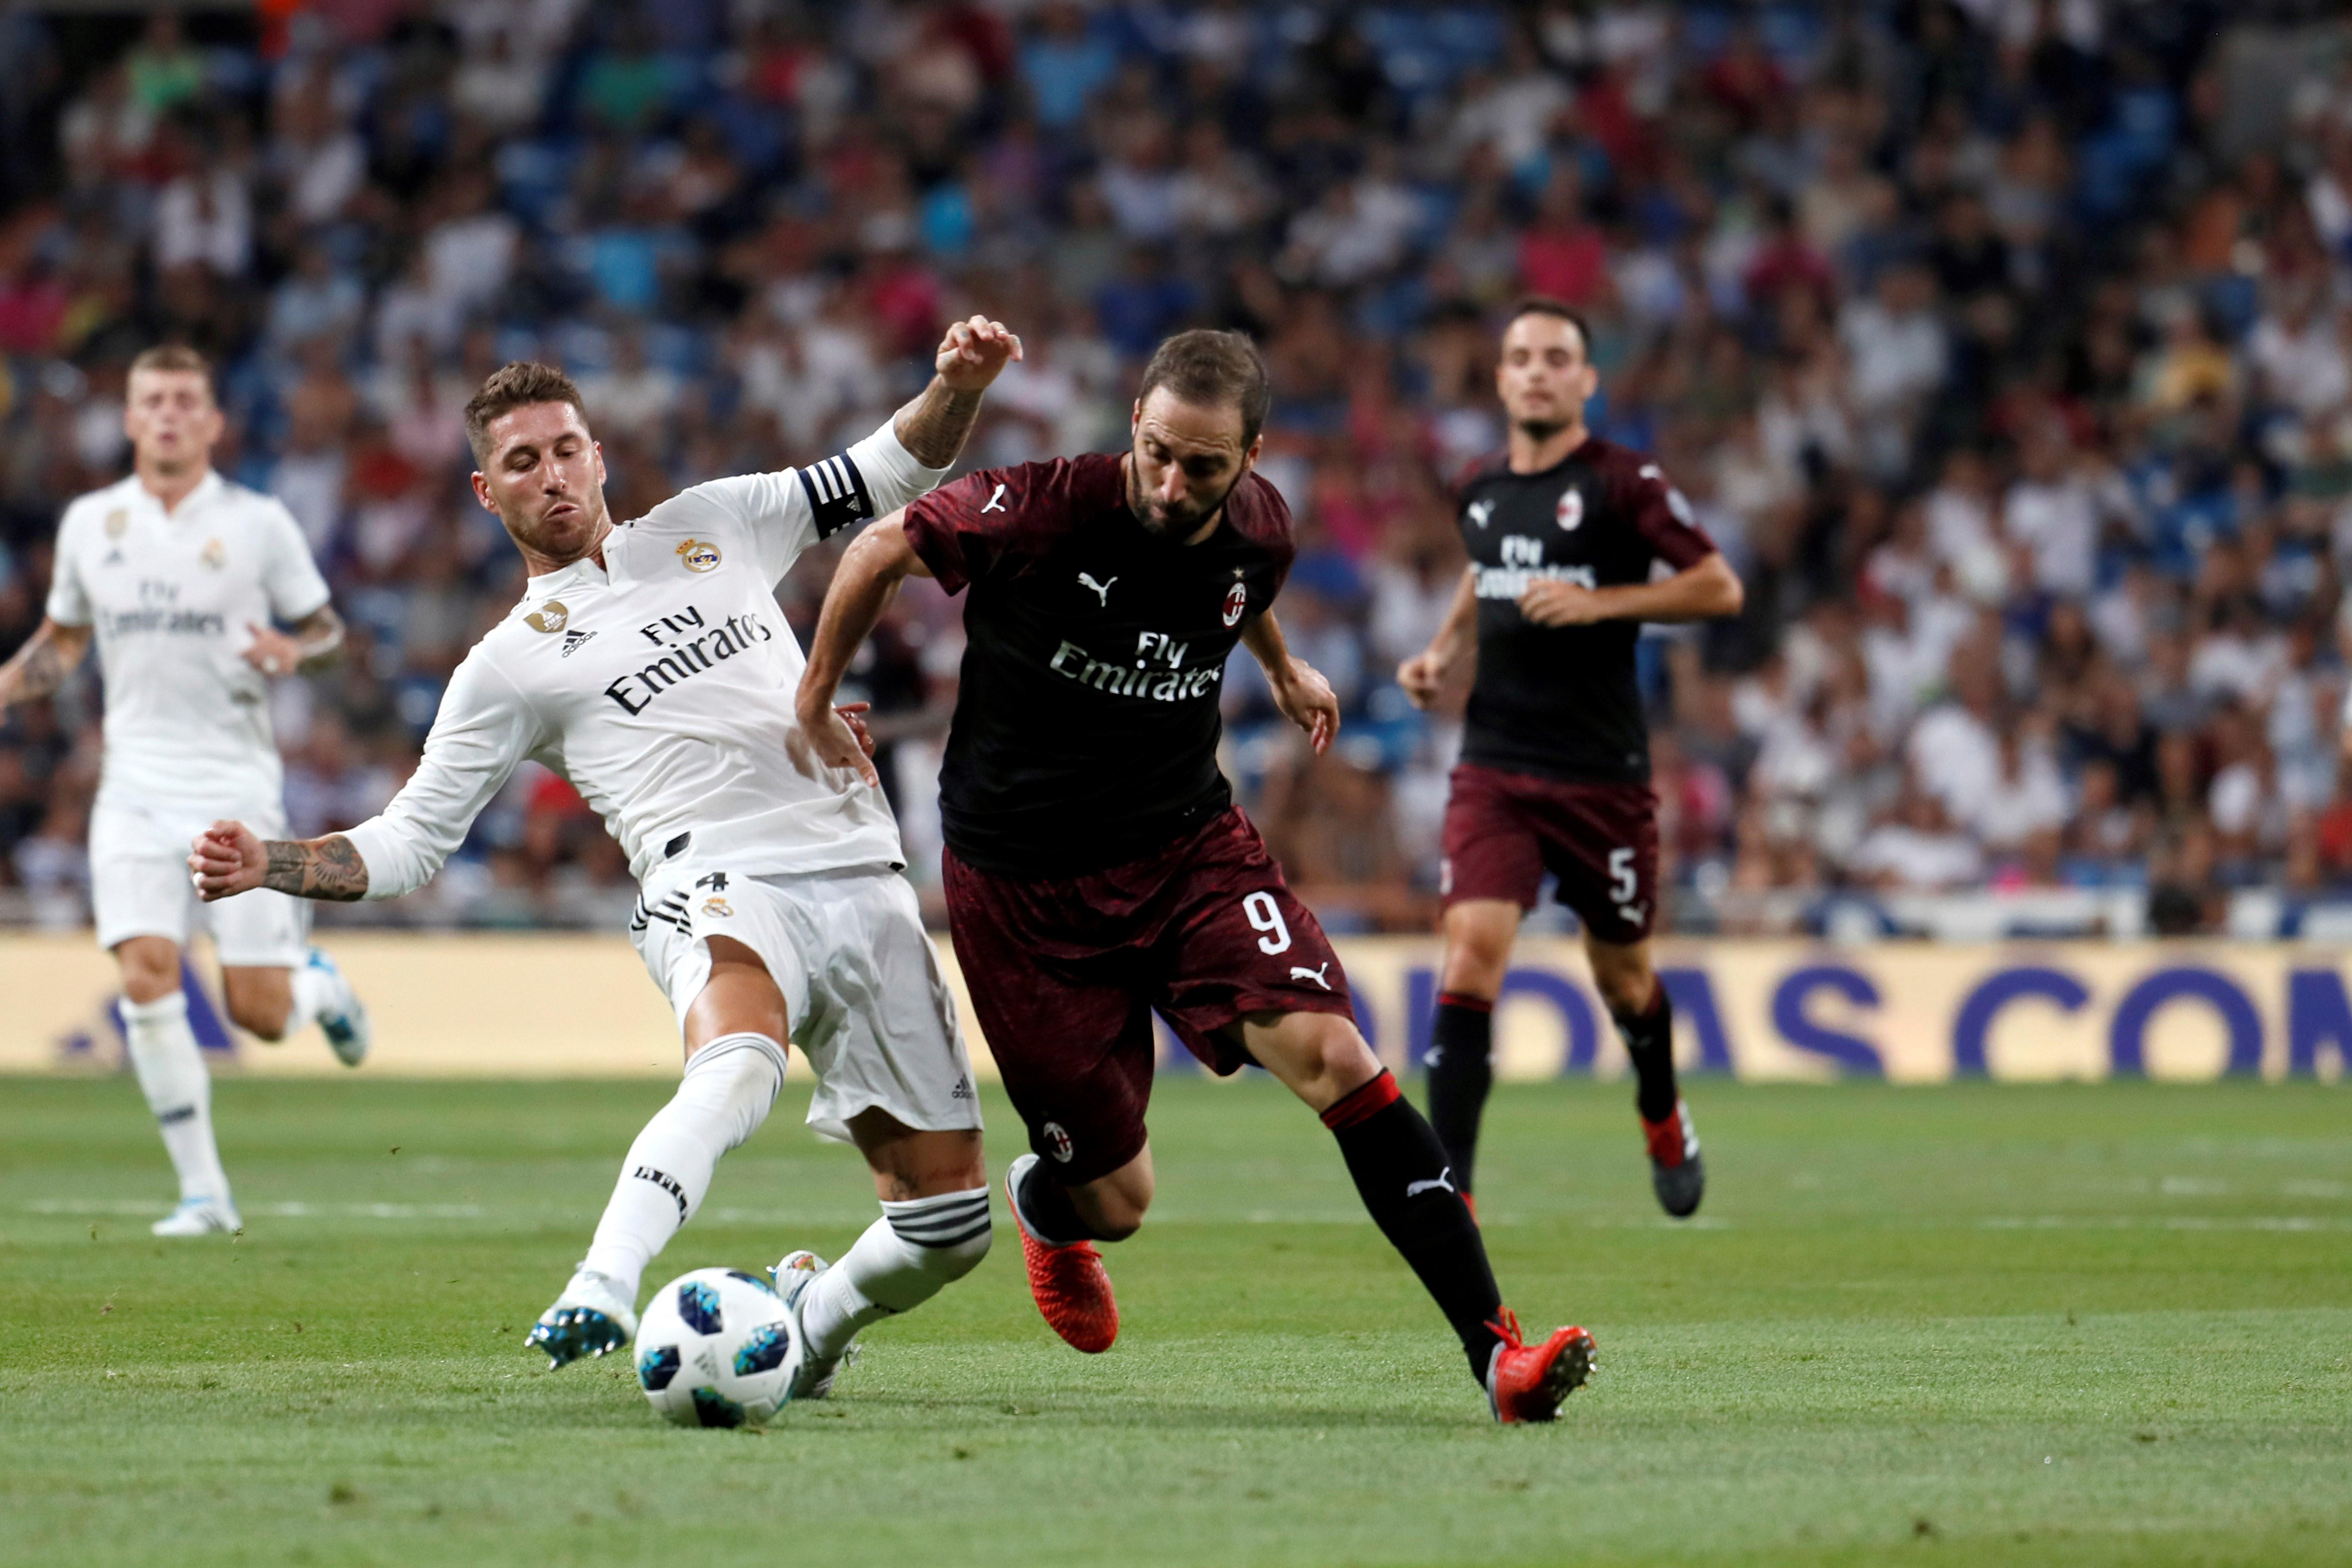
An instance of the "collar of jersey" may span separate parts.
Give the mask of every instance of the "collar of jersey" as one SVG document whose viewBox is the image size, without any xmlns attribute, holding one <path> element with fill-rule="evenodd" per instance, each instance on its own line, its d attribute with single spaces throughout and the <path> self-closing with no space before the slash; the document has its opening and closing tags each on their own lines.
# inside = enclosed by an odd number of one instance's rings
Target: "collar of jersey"
<svg viewBox="0 0 2352 1568">
<path fill-rule="evenodd" d="M 175 510 L 166 510 L 161 500 L 146 488 L 135 471 L 124 480 L 130 497 L 142 504 L 154 515 L 167 522 L 174 522 L 186 519 L 216 497 L 225 483 L 218 472 L 208 468 L 203 479 L 181 501 Z"/>
<path fill-rule="evenodd" d="M 609 585 L 612 579 L 609 570 L 613 561 L 613 540 L 608 538 L 605 548 L 607 570 L 599 571 L 587 557 L 552 572 L 527 578 L 523 598 L 526 603 L 536 603 L 561 593 Z"/>
</svg>

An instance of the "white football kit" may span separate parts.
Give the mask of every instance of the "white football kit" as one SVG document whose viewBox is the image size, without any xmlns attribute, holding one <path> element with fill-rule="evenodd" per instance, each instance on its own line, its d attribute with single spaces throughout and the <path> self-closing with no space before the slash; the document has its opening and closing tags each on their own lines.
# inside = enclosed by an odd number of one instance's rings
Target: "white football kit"
<svg viewBox="0 0 2352 1568">
<path fill-rule="evenodd" d="M 476 646 L 450 679 L 415 773 L 381 816 L 348 833 L 368 868 L 369 899 L 396 897 L 427 882 L 521 761 L 534 759 L 571 781 L 623 847 L 642 891 L 630 934 L 682 1021 L 710 973 L 708 936 L 730 936 L 758 953 L 788 1001 L 792 1038 L 820 1079 L 807 1121 L 823 1134 L 846 1139 L 848 1119 L 877 1106 L 916 1130 L 969 1129 L 982 1124 L 953 1006 L 910 889 L 897 873 L 904 854 L 885 796 L 853 771 L 822 764 L 793 717 L 803 658 L 773 598 L 773 587 L 802 552 L 847 522 L 892 511 L 933 488 L 947 472 L 917 465 L 889 426 L 811 468 L 720 479 L 688 489 L 608 533 L 602 556 L 529 579 L 522 602 Z"/>
<path fill-rule="evenodd" d="M 310 913 L 300 900 L 268 890 L 211 906 L 197 905 L 185 862 L 191 840 L 216 818 L 244 819 L 268 837 L 284 837 L 282 772 L 269 719 L 267 679 L 242 658 L 256 625 L 298 621 L 324 606 L 331 597 L 295 520 L 279 501 L 209 474 L 169 513 L 135 475 L 73 501 L 60 521 L 47 616 L 62 626 L 92 627 L 105 689 L 104 756 L 89 834 L 93 906 L 100 945 L 110 949 L 133 935 L 161 935 L 184 945 L 194 917 L 209 925 L 223 965 L 294 967 L 305 963 Z"/>
</svg>

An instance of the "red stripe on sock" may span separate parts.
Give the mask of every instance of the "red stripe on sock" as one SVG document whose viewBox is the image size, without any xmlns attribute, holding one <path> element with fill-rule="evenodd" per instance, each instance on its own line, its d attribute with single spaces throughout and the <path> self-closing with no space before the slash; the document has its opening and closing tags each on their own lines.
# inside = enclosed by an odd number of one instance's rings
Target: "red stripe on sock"
<svg viewBox="0 0 2352 1568">
<path fill-rule="evenodd" d="M 1441 992 L 1436 999 L 1440 1006 L 1454 1006 L 1482 1014 L 1490 1014 L 1495 1005 L 1492 1000 L 1465 994 L 1448 992 Z"/>
<path fill-rule="evenodd" d="M 1402 1092 L 1391 1073 L 1384 1068 L 1380 1074 L 1323 1111 L 1320 1116 L 1327 1128 L 1336 1131 L 1359 1124 L 1394 1103 L 1402 1097 Z"/>
</svg>

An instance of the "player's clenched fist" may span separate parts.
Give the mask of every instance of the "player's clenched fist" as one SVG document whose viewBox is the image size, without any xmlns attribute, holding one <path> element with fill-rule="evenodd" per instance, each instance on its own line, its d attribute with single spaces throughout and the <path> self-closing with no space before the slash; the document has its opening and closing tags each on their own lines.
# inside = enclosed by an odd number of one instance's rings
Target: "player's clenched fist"
<svg viewBox="0 0 2352 1568">
<path fill-rule="evenodd" d="M 1024 353 L 1020 338 L 1002 324 L 979 314 L 951 325 L 938 350 L 934 369 L 942 382 L 953 391 L 977 393 L 988 387 L 1008 362 L 1022 360 Z"/>
<path fill-rule="evenodd" d="M 1416 707 L 1425 709 L 1436 701 L 1442 691 L 1449 667 L 1433 653 L 1425 651 L 1401 661 L 1397 675 L 1397 682 L 1408 698 Z"/>
<path fill-rule="evenodd" d="M 268 860 L 263 843 L 256 833 L 240 822 L 223 820 L 215 822 L 194 839 L 187 860 L 195 888 L 203 901 L 214 901 L 262 887 Z"/>
</svg>

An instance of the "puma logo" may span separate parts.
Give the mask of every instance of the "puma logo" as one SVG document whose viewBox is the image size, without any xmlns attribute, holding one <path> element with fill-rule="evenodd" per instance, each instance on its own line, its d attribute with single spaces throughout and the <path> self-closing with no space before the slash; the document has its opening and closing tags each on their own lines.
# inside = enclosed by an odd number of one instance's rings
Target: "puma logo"
<svg viewBox="0 0 2352 1568">
<path fill-rule="evenodd" d="M 1442 1190 L 1451 1193 L 1459 1193 L 1450 1179 L 1450 1165 L 1443 1169 L 1439 1177 L 1408 1183 L 1405 1194 L 1409 1200 L 1427 1192 Z"/>
<path fill-rule="evenodd" d="M 1097 593 L 1101 606 L 1107 609 L 1108 590 L 1118 579 L 1116 575 L 1107 581 L 1098 583 L 1090 573 L 1081 572 L 1077 574 L 1077 580 L 1080 584 Z"/>
<path fill-rule="evenodd" d="M 988 502 L 981 509 L 981 514 L 984 515 L 991 511 L 1005 511 L 1009 510 L 1001 505 L 1002 498 L 1005 492 L 1006 485 L 1001 482 L 996 485 L 993 492 Z"/>
<path fill-rule="evenodd" d="M 1297 965 L 1291 966 L 1289 977 L 1293 980 L 1312 980 L 1328 992 L 1331 990 L 1326 975 L 1330 961 L 1326 960 L 1323 964 L 1313 968 Z"/>
<path fill-rule="evenodd" d="M 1484 499 L 1471 502 L 1466 510 L 1469 519 L 1477 528 L 1484 529 L 1488 526 L 1495 505 L 1491 499 Z"/>
</svg>

